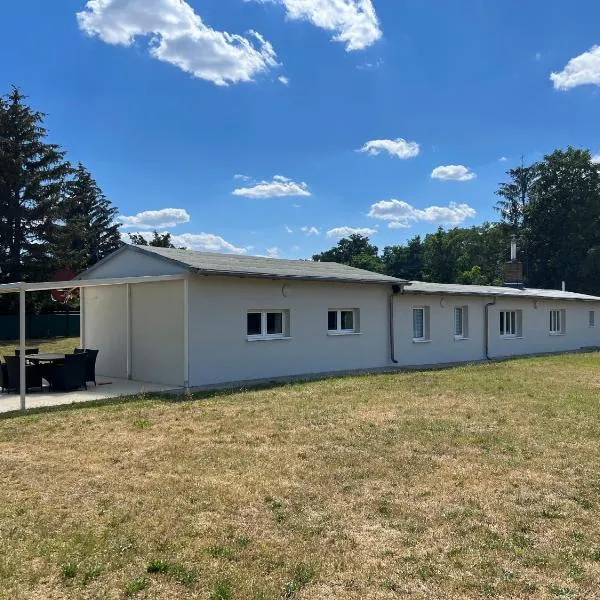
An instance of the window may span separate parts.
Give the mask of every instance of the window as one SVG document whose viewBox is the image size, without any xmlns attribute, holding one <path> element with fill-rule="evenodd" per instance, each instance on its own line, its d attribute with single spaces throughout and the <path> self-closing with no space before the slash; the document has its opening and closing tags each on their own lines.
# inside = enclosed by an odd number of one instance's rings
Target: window
<svg viewBox="0 0 600 600">
<path fill-rule="evenodd" d="M 265 311 L 254 310 L 247 313 L 247 335 L 249 340 L 272 339 L 281 339 L 289 336 L 289 318 L 288 311 L 281 310 Z"/>
<path fill-rule="evenodd" d="M 429 341 L 429 307 L 415 307 L 413 310 L 413 341 L 418 342 Z"/>
<path fill-rule="evenodd" d="M 595 327 L 595 311 L 591 310 L 590 312 L 589 310 L 589 327 Z"/>
<path fill-rule="evenodd" d="M 565 333 L 566 317 L 566 312 L 563 308 L 563 310 L 551 310 L 549 314 L 549 330 L 550 334 L 555 335 L 560 335 Z"/>
<path fill-rule="evenodd" d="M 511 338 L 522 337 L 522 310 L 516 310 L 514 311 L 500 311 L 500 336 L 507 338 Z"/>
<path fill-rule="evenodd" d="M 455 307 L 454 312 L 454 333 L 455 339 L 464 339 L 468 338 L 468 307 L 464 306 L 465 307 Z"/>
<path fill-rule="evenodd" d="M 359 309 L 330 309 L 328 312 L 328 334 L 335 335 L 350 334 L 359 332 L 358 321 L 359 313 Z"/>
</svg>

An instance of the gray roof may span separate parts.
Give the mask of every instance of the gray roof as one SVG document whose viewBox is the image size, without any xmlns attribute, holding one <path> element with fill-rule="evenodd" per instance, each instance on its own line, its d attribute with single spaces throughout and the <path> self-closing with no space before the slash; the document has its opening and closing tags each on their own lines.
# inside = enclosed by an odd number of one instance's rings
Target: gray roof
<svg viewBox="0 0 600 600">
<path fill-rule="evenodd" d="M 530 288 L 519 289 L 508 287 L 452 284 L 441 284 L 424 282 L 412 281 L 404 289 L 405 293 L 411 294 L 452 295 L 500 296 L 504 297 L 561 300 L 600 301 L 600 297 L 558 290 L 554 290 Z"/>
<path fill-rule="evenodd" d="M 195 272 L 206 275 L 226 275 L 230 276 L 281 279 L 332 281 L 397 285 L 403 284 L 407 281 L 380 274 L 332 262 L 316 262 L 308 260 L 289 260 L 252 256 L 202 252 L 182 249 L 161 248 L 148 246 L 129 246 L 135 250 L 156 255 L 180 264 Z"/>
</svg>

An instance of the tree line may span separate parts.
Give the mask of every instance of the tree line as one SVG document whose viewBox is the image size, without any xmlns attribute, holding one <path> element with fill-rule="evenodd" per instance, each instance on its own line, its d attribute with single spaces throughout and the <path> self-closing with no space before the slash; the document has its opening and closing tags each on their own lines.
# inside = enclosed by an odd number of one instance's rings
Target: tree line
<svg viewBox="0 0 600 600">
<path fill-rule="evenodd" d="M 557 289 L 564 280 L 568 290 L 600 295 L 600 166 L 593 161 L 589 151 L 570 147 L 565 150 L 557 150 L 532 165 L 514 168 L 507 172 L 508 180 L 498 185 L 496 206 L 499 221 L 471 227 L 440 228 L 434 233 L 411 238 L 404 244 L 387 246 L 381 251 L 365 237 L 356 234 L 341 240 L 335 247 L 313 256 L 314 261 L 334 261 L 406 279 L 445 283 L 503 285 L 504 265 L 510 258 L 510 239 L 516 237 L 519 249 L 518 260 L 524 264 L 525 286 Z"/>
<path fill-rule="evenodd" d="M 471 227 L 440 228 L 434 233 L 411 238 L 404 244 L 387 246 L 381 251 L 366 238 L 356 235 L 340 240 L 335 247 L 313 256 L 315 261 L 334 261 L 407 279 L 446 283 L 481 284 L 502 284 L 504 265 L 508 258 L 510 237 L 516 235 L 519 245 L 519 258 L 525 266 L 525 284 L 531 287 L 559 287 L 564 280 L 570 290 L 600 294 L 600 169 L 586 149 L 558 150 L 529 166 L 522 165 L 507 172 L 508 178 L 497 189 L 498 221 Z M 19 89 L 13 87 L 7 95 L 0 97 L 0 283 L 48 280 L 58 269 L 79 272 L 91 266 L 122 245 L 117 209 L 106 197 L 91 174 L 81 162 L 74 165 L 66 159 L 66 153 L 59 145 L 48 141 L 42 113 L 33 109 Z M 173 247 L 170 234 L 154 232 L 152 240 L 132 233 L 130 242 L 142 245 Z M 30 294 L 30 310 L 47 310 L 51 304 L 48 294 Z M 0 313 L 16 312 L 16 298 L 12 295 L 0 296 Z"/>
</svg>

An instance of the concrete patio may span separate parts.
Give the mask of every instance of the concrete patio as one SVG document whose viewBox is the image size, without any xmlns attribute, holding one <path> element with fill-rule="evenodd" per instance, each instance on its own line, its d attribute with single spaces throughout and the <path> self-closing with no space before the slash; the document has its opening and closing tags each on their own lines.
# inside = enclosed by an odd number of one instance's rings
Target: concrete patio
<svg viewBox="0 0 600 600">
<path fill-rule="evenodd" d="M 143 393 L 166 392 L 173 391 L 173 387 L 150 383 L 130 380 L 97 376 L 98 385 L 88 384 L 88 389 L 69 392 L 50 392 L 45 389 L 42 393 L 38 391 L 27 393 L 26 400 L 26 409 L 91 402 L 124 396 L 131 396 Z M 0 394 L 0 414 L 20 410 L 20 394 Z"/>
</svg>

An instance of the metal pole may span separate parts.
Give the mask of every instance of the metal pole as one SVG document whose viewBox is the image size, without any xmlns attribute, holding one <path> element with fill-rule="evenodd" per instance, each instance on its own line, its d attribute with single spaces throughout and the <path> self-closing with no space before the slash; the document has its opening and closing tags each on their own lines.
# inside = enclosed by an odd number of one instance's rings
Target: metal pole
<svg viewBox="0 0 600 600">
<path fill-rule="evenodd" d="M 25 355 L 26 345 L 26 292 L 22 288 L 19 293 L 19 330 L 20 352 L 19 362 L 20 372 L 20 409 L 25 411 L 26 405 L 26 359 Z"/>
<path fill-rule="evenodd" d="M 184 389 L 189 391 L 189 283 L 187 278 L 183 280 L 183 295 L 184 293 L 183 302 L 183 337 L 184 379 Z"/>
<path fill-rule="evenodd" d="M 86 288 L 80 288 L 80 347 L 84 349 L 86 348 L 85 323 L 85 297 L 84 293 Z"/>
<path fill-rule="evenodd" d="M 131 285 L 126 283 L 126 305 L 125 318 L 126 340 L 126 365 L 127 379 L 132 380 L 132 349 L 131 304 Z"/>
</svg>

